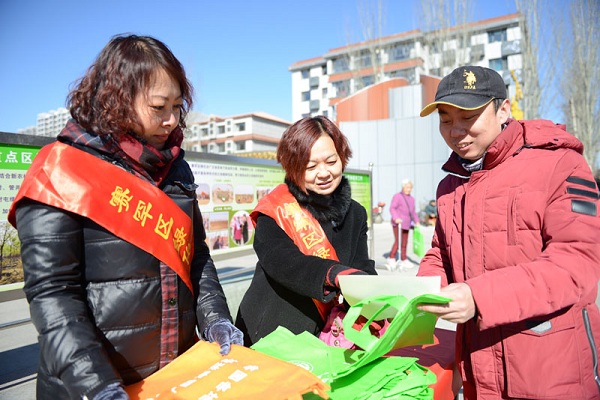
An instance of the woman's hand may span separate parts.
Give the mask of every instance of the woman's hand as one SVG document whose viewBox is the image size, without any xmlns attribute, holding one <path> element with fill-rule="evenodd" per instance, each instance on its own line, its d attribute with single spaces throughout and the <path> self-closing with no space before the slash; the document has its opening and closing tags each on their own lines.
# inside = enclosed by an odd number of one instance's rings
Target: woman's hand
<svg viewBox="0 0 600 400">
<path fill-rule="evenodd" d="M 207 327 L 205 337 L 211 342 L 217 342 L 220 346 L 220 355 L 227 355 L 230 351 L 232 344 L 243 345 L 243 333 L 228 320 L 220 319 L 215 321 Z"/>
</svg>

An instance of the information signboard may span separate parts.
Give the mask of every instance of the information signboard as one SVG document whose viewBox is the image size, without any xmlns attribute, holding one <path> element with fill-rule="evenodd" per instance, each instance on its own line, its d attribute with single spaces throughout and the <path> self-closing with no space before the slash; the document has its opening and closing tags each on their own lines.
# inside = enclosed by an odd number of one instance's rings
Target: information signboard
<svg viewBox="0 0 600 400">
<path fill-rule="evenodd" d="M 259 200 L 276 186 L 284 181 L 284 171 L 275 161 L 203 153 L 187 152 L 186 159 L 190 165 L 197 185 L 197 196 L 207 236 L 207 242 L 213 254 L 223 254 L 246 248 L 251 248 L 254 230 L 248 216 Z M 0 134 L 0 234 L 5 242 L 0 243 L 3 253 L 1 258 L 3 270 L 1 284 L 13 283 L 15 279 L 22 279 L 22 271 L 11 271 L 20 266 L 19 257 L 19 245 L 16 232 L 6 220 L 10 206 L 30 165 L 42 146 L 49 141 L 41 138 L 29 137 L 25 141 L 25 135 L 12 135 Z M 369 171 L 348 171 L 344 174 L 350 182 L 353 198 L 364 206 L 366 210 L 371 210 L 371 176 Z"/>
</svg>

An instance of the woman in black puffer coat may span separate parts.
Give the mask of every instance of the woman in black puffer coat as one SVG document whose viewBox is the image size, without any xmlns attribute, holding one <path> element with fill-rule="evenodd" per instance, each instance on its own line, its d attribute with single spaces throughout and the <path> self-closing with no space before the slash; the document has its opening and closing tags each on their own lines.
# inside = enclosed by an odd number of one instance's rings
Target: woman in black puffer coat
<svg viewBox="0 0 600 400">
<path fill-rule="evenodd" d="M 219 342 L 222 354 L 228 353 L 231 343 L 242 344 L 242 333 L 233 326 L 225 297 L 205 240 L 206 236 L 196 198 L 194 178 L 181 148 L 185 116 L 191 104 L 192 89 L 181 65 L 164 44 L 153 38 L 131 35 L 113 38 L 69 97 L 72 119 L 54 143 L 43 149 L 28 173 L 11 209 L 9 220 L 18 228 L 25 278 L 25 292 L 30 305 L 31 317 L 39 333 L 40 359 L 37 386 L 37 399 L 128 399 L 122 386 L 140 381 L 164 366 L 193 345 L 198 331 L 202 339 Z M 190 228 L 184 236 L 180 230 L 165 238 L 164 245 L 184 245 L 183 258 L 172 264 L 145 247 L 144 241 L 151 241 L 141 230 L 129 238 L 122 233 L 130 218 L 155 224 L 164 215 L 155 213 L 160 202 L 170 211 L 180 209 Z M 114 170 L 113 196 L 124 180 L 129 182 L 123 192 L 123 201 L 134 198 L 142 187 L 149 187 L 154 196 L 147 197 L 146 214 L 138 213 L 143 202 L 119 203 L 124 212 L 108 222 L 90 199 L 104 195 L 106 189 L 100 184 L 105 168 Z M 85 171 L 83 160 L 98 167 Z M 45 182 L 38 191 L 28 190 L 39 182 Z M 173 266 L 179 263 L 188 267 L 180 270 Z"/>
</svg>

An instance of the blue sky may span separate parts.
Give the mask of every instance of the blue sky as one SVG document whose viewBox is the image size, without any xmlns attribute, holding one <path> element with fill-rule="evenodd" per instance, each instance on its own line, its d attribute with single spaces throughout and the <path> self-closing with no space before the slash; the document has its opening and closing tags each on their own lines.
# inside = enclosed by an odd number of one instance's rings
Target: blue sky
<svg viewBox="0 0 600 400">
<path fill-rule="evenodd" d="M 113 35 L 126 32 L 155 36 L 167 44 L 184 65 L 196 92 L 193 110 L 223 117 L 262 111 L 291 121 L 291 75 L 288 68 L 294 62 L 322 55 L 331 49 L 363 40 L 356 10 L 366 1 L 348 0 L 305 0 L 298 2 L 283 0 L 230 1 L 182 0 L 178 2 L 143 0 L 1 0 L 0 5 L 0 131 L 9 132 L 35 125 L 37 114 L 63 107 L 71 84 L 83 74 L 102 48 Z M 382 34 L 387 35 L 418 28 L 419 0 L 383 0 L 386 17 Z M 476 20 L 509 14 L 515 11 L 514 0 L 481 0 L 475 2 L 474 16 Z"/>
</svg>

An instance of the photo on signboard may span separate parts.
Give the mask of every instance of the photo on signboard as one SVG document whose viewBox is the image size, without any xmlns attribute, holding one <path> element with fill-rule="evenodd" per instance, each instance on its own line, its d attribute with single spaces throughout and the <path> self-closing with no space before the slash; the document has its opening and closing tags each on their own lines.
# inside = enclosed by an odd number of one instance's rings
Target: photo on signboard
<svg viewBox="0 0 600 400">
<path fill-rule="evenodd" d="M 216 212 L 206 213 L 206 217 L 208 220 L 208 231 L 212 232 L 217 231 L 228 230 L 229 213 L 225 211 L 221 212 Z"/>
<path fill-rule="evenodd" d="M 231 204 L 233 201 L 233 188 L 231 184 L 224 184 L 220 183 L 213 186 L 212 191 L 212 196 L 213 204 L 219 204 L 217 205 L 226 204 Z"/>
<path fill-rule="evenodd" d="M 236 204 L 249 204 L 253 203 L 254 199 L 254 186 L 247 184 L 241 184 L 235 186 L 235 200 Z"/>
<path fill-rule="evenodd" d="M 197 188 L 196 190 L 196 194 L 199 206 L 200 205 L 205 205 L 209 204 L 210 200 L 210 188 L 208 184 L 204 183 L 200 183 Z"/>
<path fill-rule="evenodd" d="M 210 249 L 213 251 L 228 249 L 229 247 L 229 239 L 227 230 L 223 230 L 225 231 L 212 232 L 207 235 L 207 243 Z"/>
<path fill-rule="evenodd" d="M 232 241 L 236 246 L 240 246 L 248 244 L 251 240 L 254 229 L 248 212 L 244 210 L 236 211 L 232 216 L 230 224 L 230 232 Z"/>
<path fill-rule="evenodd" d="M 257 201 L 258 201 L 263 197 L 267 195 L 273 188 L 273 187 L 268 186 L 270 187 L 258 187 L 256 191 L 256 193 Z"/>
</svg>

